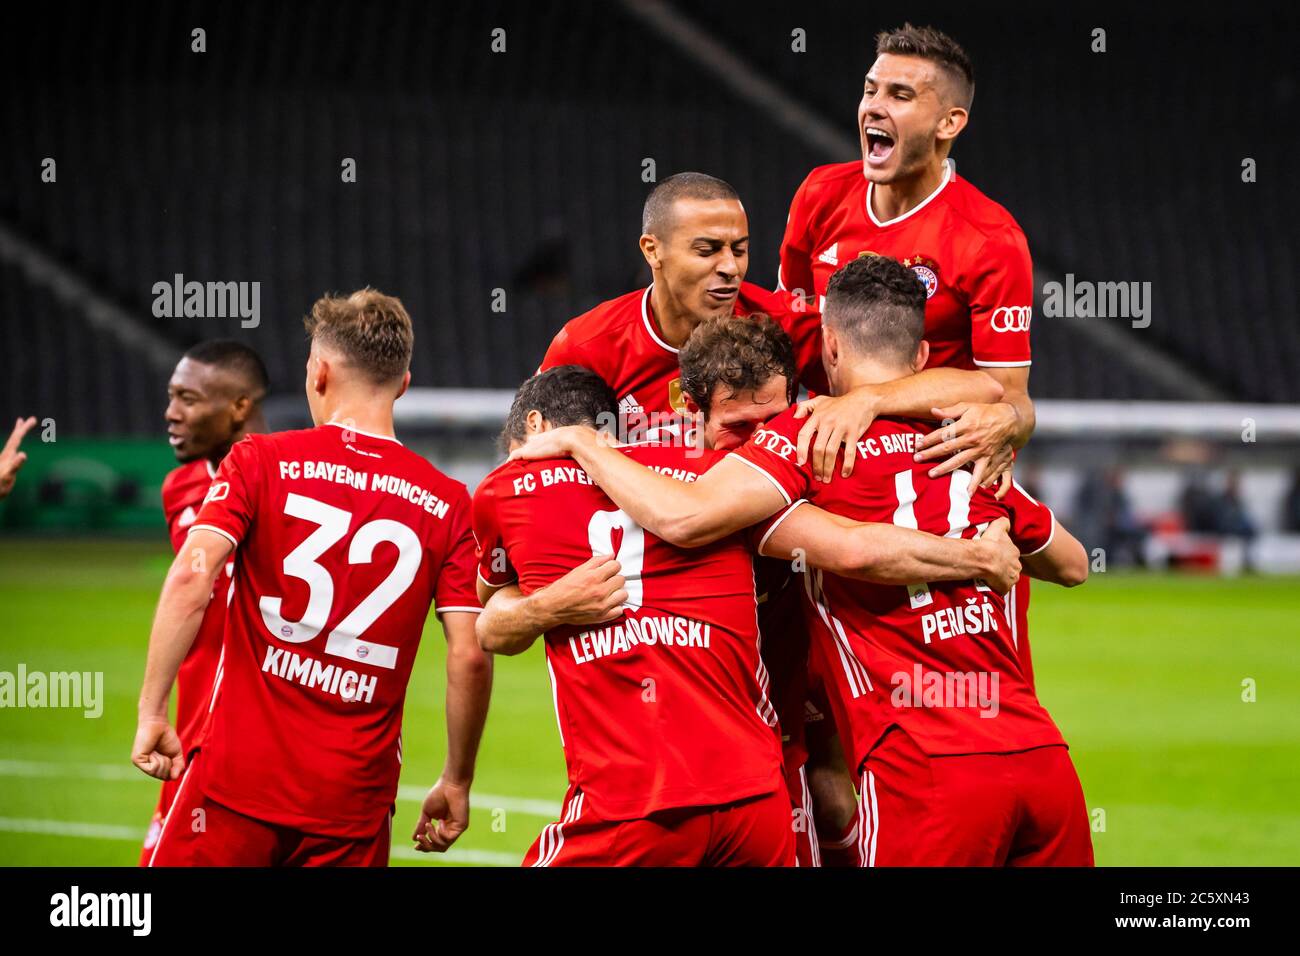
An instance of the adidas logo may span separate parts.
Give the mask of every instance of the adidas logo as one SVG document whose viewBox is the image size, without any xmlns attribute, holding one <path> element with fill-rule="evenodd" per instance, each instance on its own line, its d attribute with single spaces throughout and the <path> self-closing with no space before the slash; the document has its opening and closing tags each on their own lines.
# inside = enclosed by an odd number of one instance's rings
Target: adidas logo
<svg viewBox="0 0 1300 956">
<path fill-rule="evenodd" d="M 835 242 L 818 256 L 819 260 L 833 266 L 838 267 L 838 243 Z"/>
<path fill-rule="evenodd" d="M 624 415 L 635 414 L 639 414 L 643 412 L 643 407 L 638 403 L 633 395 L 629 394 L 619 401 L 619 412 Z"/>
</svg>

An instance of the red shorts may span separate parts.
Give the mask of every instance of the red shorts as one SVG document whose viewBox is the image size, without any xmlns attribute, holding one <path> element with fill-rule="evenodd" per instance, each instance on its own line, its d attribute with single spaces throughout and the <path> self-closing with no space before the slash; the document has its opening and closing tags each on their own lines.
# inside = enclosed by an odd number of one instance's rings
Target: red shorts
<svg viewBox="0 0 1300 956">
<path fill-rule="evenodd" d="M 1089 820 L 1081 786 L 1065 745 L 1050 745 L 1013 753 L 928 757 L 905 732 L 896 728 L 888 732 L 864 763 L 861 781 L 859 850 L 864 866 L 1094 866 Z"/>
<path fill-rule="evenodd" d="M 792 828 L 795 840 L 795 865 L 801 867 L 821 867 L 819 844 L 816 835 L 811 794 L 808 787 L 805 765 L 801 764 L 792 771 L 787 763 L 785 776 L 788 796 L 791 807 Z"/>
<path fill-rule="evenodd" d="M 547 826 L 523 859 L 523 866 L 670 866 L 713 867 L 736 866 L 795 866 L 794 832 L 791 823 L 791 806 L 785 790 L 720 806 L 680 808 L 656 812 L 647 817 L 620 821 L 602 821 L 586 804 L 585 794 L 572 785 L 565 797 L 560 821 Z"/>
<path fill-rule="evenodd" d="M 181 777 L 175 780 L 168 780 L 163 782 L 159 799 L 143 844 L 139 865 L 144 868 L 149 865 L 164 822 L 185 775 L 183 772 Z"/>
<path fill-rule="evenodd" d="M 196 774 L 187 769 L 156 844 L 149 866 L 282 867 L 352 866 L 359 867 L 381 867 L 388 866 L 392 821 L 391 814 L 373 837 L 354 839 L 318 835 L 246 816 L 208 798 L 194 781 Z"/>
</svg>

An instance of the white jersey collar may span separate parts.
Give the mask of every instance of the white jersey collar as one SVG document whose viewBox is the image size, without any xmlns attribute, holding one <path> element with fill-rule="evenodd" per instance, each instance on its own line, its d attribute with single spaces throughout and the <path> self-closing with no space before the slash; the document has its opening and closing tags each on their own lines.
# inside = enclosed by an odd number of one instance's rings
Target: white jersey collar
<svg viewBox="0 0 1300 956">
<path fill-rule="evenodd" d="M 940 183 L 935 190 L 917 205 L 907 212 L 892 219 L 883 222 L 877 219 L 872 206 L 872 197 L 875 184 L 869 181 L 865 200 L 866 212 L 871 222 L 878 227 L 888 227 L 903 221 L 917 213 L 923 209 L 942 192 L 952 179 L 954 174 L 953 163 L 949 160 L 945 160 L 943 176 Z"/>
<path fill-rule="evenodd" d="M 651 295 L 654 286 L 653 281 L 644 292 L 641 303 L 641 311 L 644 325 L 652 340 L 663 349 L 675 355 L 679 354 L 679 349 L 673 347 L 664 341 L 656 330 L 649 311 Z"/>
</svg>

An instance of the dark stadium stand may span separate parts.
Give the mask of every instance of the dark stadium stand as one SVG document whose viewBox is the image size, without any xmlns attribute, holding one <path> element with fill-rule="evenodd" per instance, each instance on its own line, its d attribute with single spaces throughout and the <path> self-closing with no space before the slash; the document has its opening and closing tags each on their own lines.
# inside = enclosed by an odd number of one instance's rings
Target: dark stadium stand
<svg viewBox="0 0 1300 956">
<path fill-rule="evenodd" d="M 1276 134 L 1278 121 L 1300 107 L 1300 70 L 1293 52 L 1300 16 L 1294 4 L 1252 5 L 1247 18 L 1229 4 L 1180 3 L 1176 20 L 1161 6 L 1143 10 L 1131 4 L 1091 3 L 1080 9 L 927 4 L 911 13 L 905 6 L 848 16 L 838 5 L 748 2 L 741 18 L 726 4 L 706 1 L 675 6 L 745 51 L 745 56 L 809 107 L 852 133 L 864 75 L 874 58 L 876 32 L 911 20 L 938 26 L 958 39 L 974 60 L 977 90 L 970 123 L 953 152 L 962 173 L 1016 216 L 1028 235 L 1039 284 L 1068 272 L 1093 281 L 1150 280 L 1155 312 L 1150 328 L 1129 332 L 1179 359 L 1230 398 L 1255 401 L 1300 401 L 1300 314 L 1297 304 L 1295 224 L 1300 213 L 1300 188 L 1284 203 L 1240 180 L 1243 157 L 1256 159 L 1259 177 L 1289 177 L 1288 141 Z M 1114 372 L 1090 364 L 1097 356 L 1076 351 L 1077 336 L 1063 335 L 1039 311 L 1035 317 L 1035 395 L 1079 398 L 1148 397 L 1141 382 L 1117 383 Z M 807 54 L 791 54 L 789 37 L 796 26 L 806 30 Z M 1105 54 L 1090 50 L 1093 28 L 1108 27 Z M 1117 82 L 1116 75 L 1149 77 L 1148 83 Z M 1073 53 L 1063 57 L 1061 36 L 1073 37 Z M 1088 385 L 1095 376 L 1124 393 Z M 1272 20 L 1272 30 L 1260 32 L 1261 20 Z"/>
<path fill-rule="evenodd" d="M 440 387 L 511 387 L 533 370 L 555 330 L 572 315 L 646 281 L 635 241 L 642 198 L 642 160 L 654 158 L 658 176 L 698 168 L 731 179 L 745 199 L 755 237 L 750 278 L 771 285 L 789 196 L 810 168 L 833 159 L 810 147 L 611 3 L 454 5 L 407 2 L 382 6 L 156 4 L 130 21 L 102 6 L 48 8 L 1 68 L 0 220 L 179 349 L 203 337 L 235 336 L 260 348 L 279 391 L 298 391 L 304 350 L 299 317 L 318 294 L 369 284 L 402 296 L 418 324 L 415 385 Z M 1084 279 L 1152 281 L 1155 317 L 1149 330 L 1120 329 L 1178 361 L 1229 399 L 1300 402 L 1294 209 L 1266 201 L 1238 176 L 1242 156 L 1257 158 L 1261 177 L 1287 174 L 1276 124 L 1294 111 L 1298 87 L 1286 29 L 1275 32 L 1276 50 L 1262 52 L 1209 13 L 1172 26 L 1155 20 L 1141 36 L 1112 32 L 1105 56 L 1087 53 L 1087 26 L 1020 17 L 1015 24 L 960 8 L 933 19 L 969 46 L 980 78 L 973 123 L 955 153 L 961 172 L 1016 214 L 1029 236 L 1041 283 L 1070 271 Z M 11 415 L 37 404 L 77 435 L 156 432 L 164 381 L 158 371 L 8 264 L 0 272 L 0 330 L 10 354 L 0 392 L 0 412 Z M 678 3 L 674 7 L 852 138 L 856 97 L 882 15 L 858 22 L 815 5 Z M 1059 398 L 1179 398 L 1185 395 L 1145 374 L 1142 361 L 1039 314 L 1035 323 L 1034 395 Z M 178 273 L 192 280 L 261 282 L 261 326 L 243 331 L 237 319 L 154 318 L 152 286 Z M 1107 84 L 1106 65 L 1122 58 L 1150 63 L 1151 83 L 1140 88 Z M 1077 58 L 1029 42 L 1036 31 L 1079 30 Z M 39 185 L 40 163 L 48 155 L 58 160 L 58 183 Z M 792 27 L 808 29 L 808 54 L 790 53 Z M 193 26 L 207 29 L 207 53 L 189 52 Z M 507 30 L 507 54 L 490 53 L 491 29 Z M 342 158 L 357 159 L 358 182 L 340 182 Z M 36 368 L 67 368 L 64 383 L 39 377 Z M 86 29 L 61 31 L 68 15 L 90 18 Z M 490 310 L 497 288 L 506 290 L 506 312 Z"/>
</svg>

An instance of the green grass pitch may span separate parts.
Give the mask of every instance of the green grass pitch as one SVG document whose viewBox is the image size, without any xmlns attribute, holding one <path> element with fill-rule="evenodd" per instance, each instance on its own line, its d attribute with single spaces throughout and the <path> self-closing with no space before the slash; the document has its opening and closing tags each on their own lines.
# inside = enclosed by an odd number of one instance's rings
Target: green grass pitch
<svg viewBox="0 0 1300 956">
<path fill-rule="evenodd" d="M 1101 865 L 1294 865 L 1300 863 L 1300 658 L 1296 641 L 1297 579 L 1228 580 L 1097 574 L 1080 590 L 1035 587 L 1030 624 L 1040 696 L 1069 740 L 1093 817 L 1097 859 Z M 105 708 L 97 720 L 69 710 L 0 709 L 0 865 L 132 865 L 158 789 L 127 762 L 149 623 L 168 557 L 165 542 L 28 540 L 0 537 L 0 671 L 103 671 Z M 408 848 L 420 797 L 439 771 L 444 744 L 440 676 L 443 644 L 435 618 L 430 618 L 409 692 L 404 727 L 404 768 L 395 829 L 394 864 L 514 864 L 557 811 L 566 781 L 541 650 L 497 661 L 495 692 L 479 763 L 470 829 L 447 857 L 425 857 Z M 1253 682 L 1255 701 L 1243 701 L 1245 682 Z"/>
</svg>

